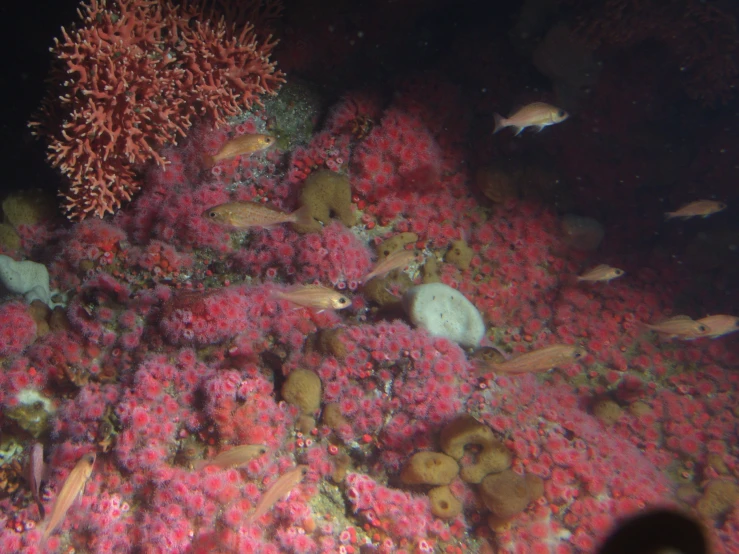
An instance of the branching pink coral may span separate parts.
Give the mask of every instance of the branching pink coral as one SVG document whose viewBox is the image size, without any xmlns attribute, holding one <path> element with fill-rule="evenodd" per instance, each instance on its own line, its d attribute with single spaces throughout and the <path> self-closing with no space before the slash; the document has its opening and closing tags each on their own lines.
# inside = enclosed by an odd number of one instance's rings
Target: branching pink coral
<svg viewBox="0 0 739 554">
<path fill-rule="evenodd" d="M 229 25 L 225 19 L 208 19 L 203 1 L 181 4 L 148 0 L 91 0 L 82 6 L 83 23 L 70 32 L 64 31 L 52 50 L 57 60 L 51 76 L 53 84 L 40 112 L 30 124 L 36 133 L 49 139 L 49 161 L 70 179 L 71 186 L 63 196 L 63 207 L 70 219 L 81 220 L 91 215 L 99 217 L 115 211 L 140 188 L 136 167 L 153 161 L 162 166 L 167 162 L 158 152 L 159 148 L 185 135 L 195 116 L 209 117 L 217 124 L 260 101 L 261 94 L 273 94 L 284 80 L 268 57 L 276 43 L 269 36 L 259 45 L 253 24 Z"/>
</svg>

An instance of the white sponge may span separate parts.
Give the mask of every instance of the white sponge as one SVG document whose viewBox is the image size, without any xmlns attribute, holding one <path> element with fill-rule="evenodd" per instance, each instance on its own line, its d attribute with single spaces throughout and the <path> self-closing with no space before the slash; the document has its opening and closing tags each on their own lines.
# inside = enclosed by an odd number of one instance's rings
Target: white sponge
<svg viewBox="0 0 739 554">
<path fill-rule="evenodd" d="M 49 273 L 44 265 L 31 261 L 16 261 L 6 255 L 0 255 L 0 282 L 8 292 L 23 295 L 28 303 L 38 299 L 52 308 Z"/>
<path fill-rule="evenodd" d="M 482 317 L 476 307 L 461 293 L 453 288 L 441 283 L 429 283 L 410 288 L 403 296 L 403 306 L 413 324 L 428 331 L 431 335 L 445 337 L 465 347 L 478 347 L 485 334 L 485 327 Z"/>
</svg>

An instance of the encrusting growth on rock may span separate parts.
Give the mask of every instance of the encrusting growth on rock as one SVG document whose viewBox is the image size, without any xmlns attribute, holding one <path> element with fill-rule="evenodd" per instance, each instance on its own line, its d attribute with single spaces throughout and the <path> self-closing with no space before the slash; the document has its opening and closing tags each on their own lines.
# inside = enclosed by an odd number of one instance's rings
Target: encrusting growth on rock
<svg viewBox="0 0 739 554">
<path fill-rule="evenodd" d="M 296 225 L 296 229 L 300 232 L 311 232 L 320 231 L 321 223 L 325 225 L 329 223 L 333 214 L 348 228 L 355 224 L 355 217 L 352 210 L 351 187 L 349 180 L 346 176 L 327 170 L 322 170 L 311 174 L 306 180 L 302 192 L 300 202 L 302 206 L 307 208 L 315 224 L 307 225 Z"/>
</svg>

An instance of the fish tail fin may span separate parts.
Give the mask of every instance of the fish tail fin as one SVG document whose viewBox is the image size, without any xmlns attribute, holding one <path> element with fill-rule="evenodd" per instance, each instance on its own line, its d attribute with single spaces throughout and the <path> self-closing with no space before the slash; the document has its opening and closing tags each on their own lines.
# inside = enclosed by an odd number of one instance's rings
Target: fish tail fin
<svg viewBox="0 0 739 554">
<path fill-rule="evenodd" d="M 204 151 L 201 155 L 201 160 L 202 166 L 206 169 L 210 169 L 215 166 L 216 162 L 214 155 L 210 154 Z"/>
<path fill-rule="evenodd" d="M 293 221 L 296 225 L 309 228 L 314 226 L 316 222 L 312 215 L 312 211 L 308 205 L 304 205 L 293 213 L 294 219 Z"/>
<path fill-rule="evenodd" d="M 402 296 L 391 290 L 386 286 L 384 289 L 386 292 L 392 296 L 397 299 L 401 299 L 402 297 Z"/>
<path fill-rule="evenodd" d="M 53 531 L 49 526 L 48 522 L 43 521 L 40 526 L 40 530 L 42 533 L 39 543 L 42 552 L 46 551 L 46 545 Z"/>
<path fill-rule="evenodd" d="M 507 126 L 507 122 L 506 119 L 499 114 L 497 113 L 493 113 L 495 124 L 493 134 L 497 133 L 498 132 Z"/>
<path fill-rule="evenodd" d="M 665 212 L 664 215 L 665 221 L 668 221 L 674 218 L 675 217 L 677 217 L 675 213 L 676 212 Z"/>
<path fill-rule="evenodd" d="M 285 291 L 275 288 L 269 293 L 271 297 L 276 300 L 285 300 L 289 302 L 292 310 L 299 309 L 300 306 L 298 305 L 285 294 Z"/>
</svg>

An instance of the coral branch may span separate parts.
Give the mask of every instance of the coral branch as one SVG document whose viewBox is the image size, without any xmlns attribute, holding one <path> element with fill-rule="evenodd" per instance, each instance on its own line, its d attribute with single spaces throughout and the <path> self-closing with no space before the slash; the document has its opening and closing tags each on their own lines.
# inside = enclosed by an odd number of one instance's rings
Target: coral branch
<svg viewBox="0 0 739 554">
<path fill-rule="evenodd" d="M 70 32 L 63 29 L 52 50 L 57 62 L 51 74 L 52 86 L 40 111 L 30 124 L 35 133 L 49 140 L 49 162 L 70 179 L 70 187 L 63 195 L 63 207 L 70 219 L 80 220 L 90 215 L 101 217 L 116 210 L 140 189 L 137 168 L 151 161 L 163 166 L 168 161 L 156 152 L 160 147 L 185 135 L 195 116 L 206 116 L 219 125 L 231 116 L 260 103 L 260 95 L 274 94 L 285 79 L 268 57 L 277 42 L 270 37 L 260 42 L 253 24 L 247 22 L 238 26 L 221 17 L 204 18 L 205 4 L 198 2 L 177 6 L 168 1 L 150 0 L 92 0 L 80 8 L 81 25 Z M 273 4 L 262 19 L 274 17 L 275 8 Z"/>
</svg>

